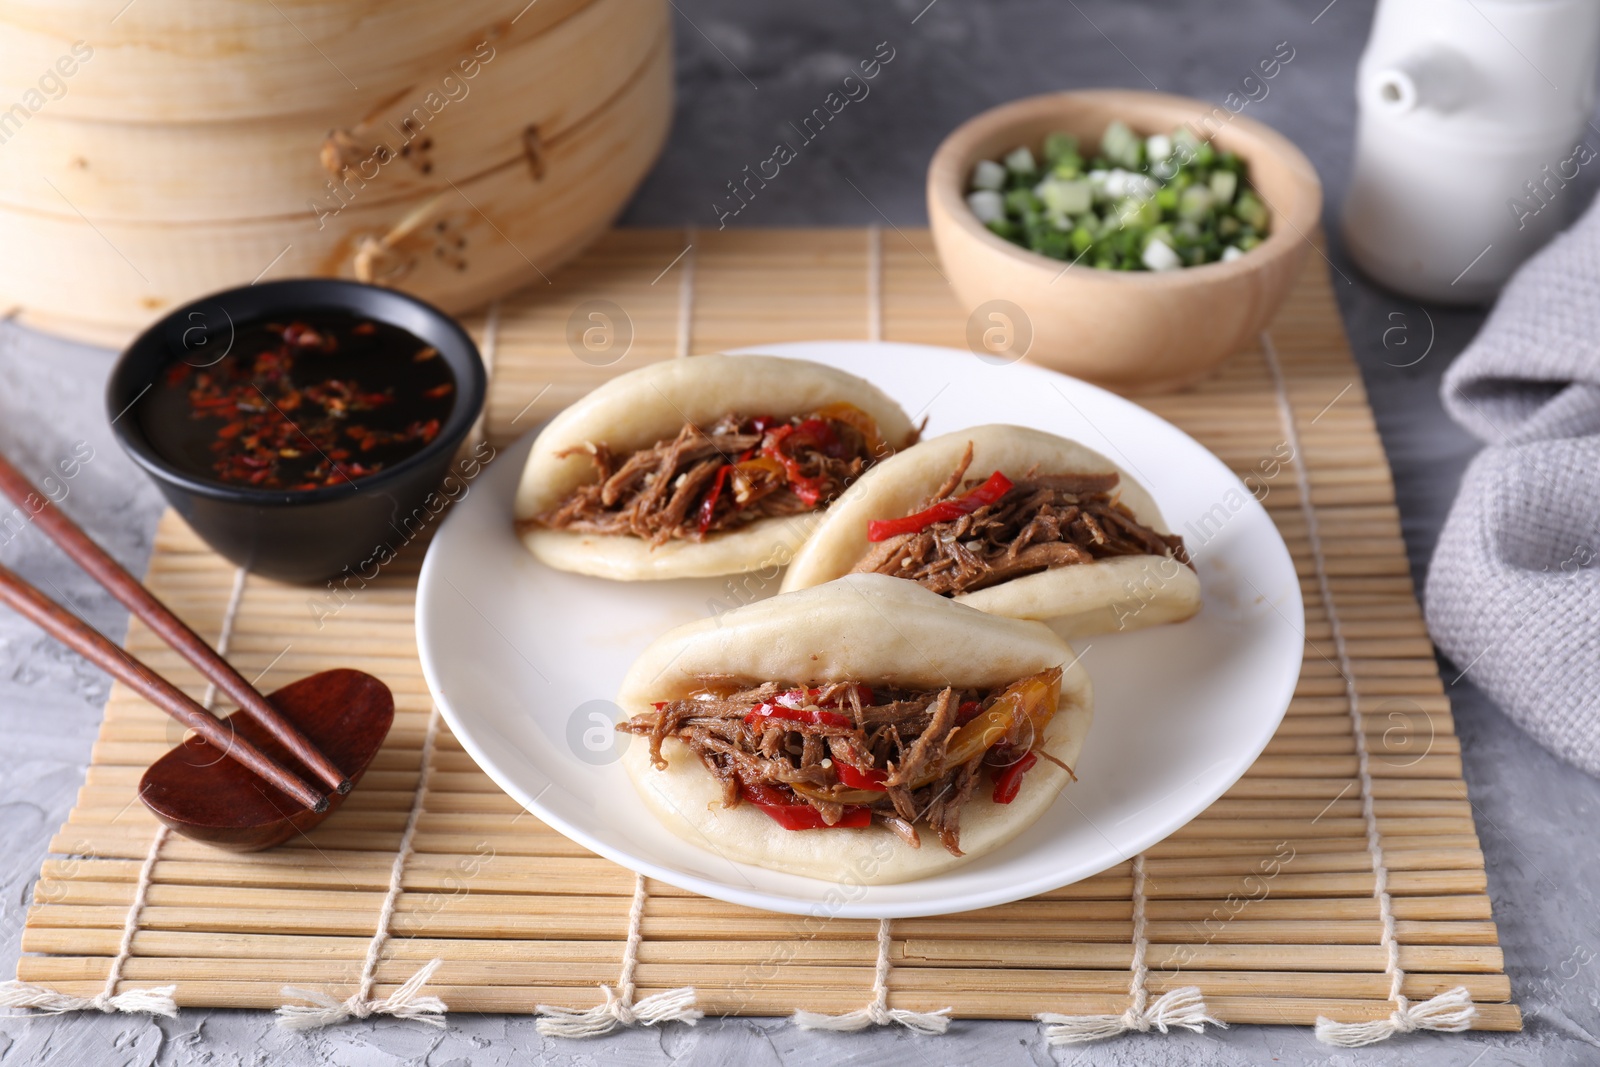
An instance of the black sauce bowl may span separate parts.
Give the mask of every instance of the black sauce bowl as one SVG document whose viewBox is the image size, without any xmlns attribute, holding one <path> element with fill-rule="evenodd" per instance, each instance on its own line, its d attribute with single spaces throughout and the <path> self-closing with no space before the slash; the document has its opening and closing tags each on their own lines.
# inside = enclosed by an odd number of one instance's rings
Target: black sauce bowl
<svg viewBox="0 0 1600 1067">
<path fill-rule="evenodd" d="M 285 582 L 317 582 L 349 568 L 364 568 L 383 562 L 430 523 L 446 494 L 439 493 L 462 442 L 483 407 L 488 382 L 479 352 L 467 332 L 448 315 L 416 298 L 388 289 L 334 279 L 295 279 L 226 290 L 181 306 L 141 334 L 121 355 L 107 386 L 107 408 L 115 435 L 132 458 L 153 479 L 169 503 L 216 552 L 253 572 Z M 182 358 L 201 365 L 221 357 L 238 327 L 265 319 L 283 321 L 305 313 L 344 311 L 403 329 L 437 349 L 455 376 L 456 402 L 436 438 L 418 452 L 379 471 L 342 484 L 306 490 L 270 490 L 221 484 L 177 467 L 154 449 L 133 409 L 172 363 Z"/>
</svg>

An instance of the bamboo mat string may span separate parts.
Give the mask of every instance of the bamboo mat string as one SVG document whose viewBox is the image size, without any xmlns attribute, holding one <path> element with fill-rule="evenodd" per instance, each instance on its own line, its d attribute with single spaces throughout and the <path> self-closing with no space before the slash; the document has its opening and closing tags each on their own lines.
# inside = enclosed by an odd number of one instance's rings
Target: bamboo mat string
<svg viewBox="0 0 1600 1067">
<path fill-rule="evenodd" d="M 676 338 L 674 356 L 681 359 L 690 355 L 692 348 L 692 325 L 694 310 L 695 257 L 694 244 L 696 237 L 695 227 L 687 224 L 684 229 L 686 244 L 679 284 L 679 296 Z"/>
<path fill-rule="evenodd" d="M 177 1012 L 174 996 L 176 985 L 134 990 L 119 995 L 116 991 L 124 965 L 132 954 L 132 942 L 138 931 L 140 917 L 147 901 L 156 862 L 170 832 L 166 825 L 159 823 L 148 847 L 137 878 L 116 954 L 112 957 L 104 988 L 96 996 L 87 998 L 58 993 L 45 987 L 14 981 L 0 984 L 0 1006 L 33 1009 L 51 1014 L 82 1010 L 98 1010 L 105 1013 L 144 1013 L 175 1017 Z M 227 655 L 243 598 L 247 574 L 243 567 L 236 568 L 215 648 L 220 655 Z M 219 687 L 212 681 L 206 688 L 202 704 L 208 711 L 213 711 Z"/>
<path fill-rule="evenodd" d="M 888 980 L 891 963 L 891 920 L 884 919 L 879 922 L 872 1001 L 864 1008 L 838 1015 L 830 1015 L 805 1011 L 796 1011 L 791 1020 L 802 1029 L 844 1032 L 858 1031 L 870 1026 L 900 1025 L 919 1033 L 931 1035 L 944 1034 L 948 1027 L 951 1007 L 928 1013 L 888 1008 Z"/>
<path fill-rule="evenodd" d="M 493 385 L 498 354 L 501 314 L 501 301 L 495 300 L 490 303 L 485 316 L 483 338 L 480 353 L 487 381 Z M 487 438 L 488 405 L 486 403 L 470 430 L 462 447 L 468 449 Z"/>
<path fill-rule="evenodd" d="M 868 257 L 867 263 L 868 341 L 877 342 L 883 341 L 882 260 L 882 235 L 880 226 L 874 224 L 868 227 L 866 236 Z"/>
<path fill-rule="evenodd" d="M 307 1005 L 286 1004 L 277 1010 L 280 1027 L 297 1030 L 316 1029 L 355 1018 L 364 1019 L 374 1015 L 387 1015 L 443 1027 L 447 1005 L 439 997 L 420 995 L 422 989 L 444 961 L 434 957 L 387 998 L 373 999 L 377 967 L 390 934 L 390 929 L 402 889 L 403 876 L 425 806 L 425 798 L 436 750 L 441 717 L 436 705 L 430 713 L 422 748 L 418 782 L 404 831 L 391 868 L 386 895 L 377 920 L 375 933 L 369 942 L 357 991 L 341 1003 L 325 993 L 285 986 L 282 991 L 285 997 L 311 1002 Z"/>
<path fill-rule="evenodd" d="M 229 652 L 243 599 L 248 575 L 247 570 L 241 566 L 235 568 L 234 576 L 215 649 L 220 656 L 226 656 Z M 218 685 L 213 681 L 208 683 L 202 702 L 203 706 L 209 711 L 213 711 L 218 692 Z"/>
<path fill-rule="evenodd" d="M 685 986 L 650 995 L 635 1003 L 635 978 L 642 939 L 642 921 L 647 895 L 645 876 L 636 875 L 620 978 L 617 989 L 602 985 L 605 1002 L 589 1009 L 577 1010 L 541 1004 L 535 1006 L 539 1017 L 535 1025 L 541 1034 L 552 1037 L 583 1038 L 603 1036 L 620 1027 L 650 1026 L 679 1020 L 694 1026 L 704 1015 L 697 1007 L 694 987 Z"/>
<path fill-rule="evenodd" d="M 1277 351 L 1269 333 L 1262 332 L 1261 344 L 1273 383 L 1280 422 L 1293 460 L 1319 594 L 1328 620 L 1353 731 L 1365 834 L 1374 876 L 1373 895 L 1378 904 L 1386 973 L 1391 977 L 1388 998 L 1396 1008 L 1386 1019 L 1345 1024 L 1319 1015 L 1314 1026 L 1317 1038 L 1325 1043 L 1345 1047 L 1360 1047 L 1420 1029 L 1456 1032 L 1467 1030 L 1478 1012 L 1467 989 L 1461 985 L 1414 1005 L 1402 993 L 1406 973 L 1400 965 L 1393 904 L 1388 888 L 1388 872 L 1375 810 L 1370 758 L 1353 665 L 1333 597 L 1303 449 Z"/>
<path fill-rule="evenodd" d="M 1048 1045 L 1059 1046 L 1097 1041 L 1134 1031 L 1146 1033 L 1153 1028 L 1166 1035 L 1171 1029 L 1181 1027 L 1197 1033 L 1204 1032 L 1206 1022 L 1226 1028 L 1226 1024 L 1210 1015 L 1200 990 L 1194 986 L 1174 988 L 1150 1003 L 1147 986 L 1148 974 L 1147 900 L 1145 854 L 1134 856 L 1132 867 L 1132 898 L 1133 916 L 1130 1006 L 1120 1015 L 1069 1016 L 1055 1013 L 1041 1013 L 1035 1017 L 1045 1025 L 1044 1032 Z"/>
</svg>

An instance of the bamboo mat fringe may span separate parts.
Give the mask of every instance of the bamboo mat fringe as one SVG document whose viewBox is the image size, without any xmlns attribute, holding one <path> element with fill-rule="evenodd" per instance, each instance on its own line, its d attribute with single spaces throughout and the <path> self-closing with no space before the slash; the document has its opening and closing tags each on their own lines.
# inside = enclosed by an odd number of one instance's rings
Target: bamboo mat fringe
<svg viewBox="0 0 1600 1067">
<path fill-rule="evenodd" d="M 943 1034 L 947 1030 L 952 1009 L 948 1007 L 932 1012 L 920 1012 L 888 1007 L 888 983 L 892 945 L 890 919 L 879 920 L 872 1000 L 866 1007 L 837 1016 L 798 1010 L 790 1018 L 801 1029 L 842 1032 L 856 1032 L 871 1026 L 899 1025 L 918 1033 L 929 1035 Z"/>
<path fill-rule="evenodd" d="M 379 999 L 373 997 L 377 968 L 390 933 L 402 887 L 406 864 L 413 850 L 419 820 L 422 814 L 441 721 L 436 705 L 430 711 L 421 754 L 418 782 L 402 839 L 392 863 L 385 897 L 364 959 L 358 989 L 343 1003 L 324 993 L 285 985 L 283 995 L 309 1004 L 287 1004 L 277 1009 L 279 1027 L 296 1030 L 317 1029 L 346 1021 L 384 1015 L 418 1021 L 442 1028 L 447 1007 L 442 998 L 421 995 L 422 988 L 444 961 L 438 957 L 429 961 L 389 996 Z"/>
<path fill-rule="evenodd" d="M 1369 751 L 1355 675 L 1327 571 L 1326 559 L 1305 465 L 1297 462 L 1295 469 L 1318 592 L 1326 614 L 1345 693 L 1354 739 L 1366 841 L 1374 875 L 1373 895 L 1378 904 L 1386 972 L 1390 977 L 1389 998 L 1396 1008 L 1386 1020 L 1341 1022 L 1318 1016 L 1314 1034 L 1323 1042 L 1340 1047 L 1357 1047 L 1379 1042 L 1395 1035 L 1422 1029 L 1458 1032 L 1468 1028 L 1477 1012 L 1466 987 L 1458 986 L 1414 1006 L 1402 993 L 1406 975 L 1400 964 L 1393 902 L 1387 886 L 1389 874 L 1374 805 L 1374 790 Z M 1301 456 L 1301 439 L 1277 351 L 1269 332 L 1263 331 L 1260 342 L 1273 381 L 1282 427 L 1292 455 Z"/>
<path fill-rule="evenodd" d="M 1385 1019 L 1363 1022 L 1339 1022 L 1323 1017 L 1318 1018 L 1315 1027 L 1316 1038 L 1326 1043 L 1342 1047 L 1359 1047 L 1380 1042 L 1398 1034 L 1427 1030 L 1446 1032 L 1463 1032 L 1470 1027 L 1479 1012 L 1466 987 L 1458 986 L 1418 1004 L 1412 1004 L 1402 995 L 1393 992 L 1392 997 L 1398 1007 Z"/>
<path fill-rule="evenodd" d="M 636 874 L 634 893 L 629 913 L 628 933 L 618 987 L 601 986 L 605 999 L 602 1004 L 589 1009 L 579 1010 L 540 1004 L 535 1007 L 540 1017 L 536 1023 L 539 1032 L 546 1036 L 580 1039 L 606 1035 L 619 1027 L 650 1026 L 679 1020 L 694 1026 L 704 1015 L 696 1006 L 696 995 L 693 987 L 682 987 L 647 996 L 635 1003 L 635 979 L 642 936 L 642 920 L 648 893 L 644 876 Z"/>
<path fill-rule="evenodd" d="M 1145 854 L 1134 857 L 1132 867 L 1133 946 L 1130 1006 L 1120 1015 L 1071 1016 L 1055 1013 L 1042 1013 L 1036 1017 L 1043 1025 L 1047 1043 L 1056 1046 L 1084 1043 L 1111 1038 L 1130 1031 L 1147 1033 L 1153 1028 L 1164 1034 L 1179 1027 L 1201 1034 L 1208 1023 L 1226 1028 L 1226 1024 L 1210 1015 L 1200 989 L 1191 985 L 1171 989 L 1150 1003 L 1148 987 Z"/>
</svg>

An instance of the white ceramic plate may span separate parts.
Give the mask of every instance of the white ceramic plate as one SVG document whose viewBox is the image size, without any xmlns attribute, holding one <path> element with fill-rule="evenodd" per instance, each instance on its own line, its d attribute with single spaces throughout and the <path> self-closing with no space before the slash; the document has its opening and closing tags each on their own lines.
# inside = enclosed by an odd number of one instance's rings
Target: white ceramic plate
<svg viewBox="0 0 1600 1067">
<path fill-rule="evenodd" d="M 544 822 L 609 860 L 671 884 L 728 902 L 776 911 L 856 918 L 893 918 L 965 911 L 1020 899 L 1093 875 L 1154 844 L 1199 814 L 1243 774 L 1272 736 L 1289 702 L 1300 670 L 1304 623 L 1299 584 L 1289 553 L 1265 511 L 1225 465 L 1183 432 L 1134 404 L 1086 383 L 1027 365 L 993 365 L 964 352 L 917 345 L 857 342 L 815 342 L 768 346 L 760 351 L 832 364 L 872 380 L 936 434 L 990 422 L 1020 423 L 1074 438 L 1103 452 L 1143 481 L 1195 557 L 1204 592 L 1204 610 L 1187 623 L 1077 642 L 1096 689 L 1095 721 L 1070 786 L 1039 821 L 1002 849 L 935 878 L 889 886 L 842 885 L 738 864 L 674 836 L 646 810 L 619 764 L 610 724 L 621 712 L 611 701 L 629 664 L 650 641 L 670 627 L 777 591 L 760 577 L 620 583 L 550 570 L 527 554 L 512 532 L 512 501 L 532 434 L 496 459 L 442 525 L 422 568 L 416 618 L 422 666 L 433 695 L 456 737 L 497 784 Z"/>
</svg>

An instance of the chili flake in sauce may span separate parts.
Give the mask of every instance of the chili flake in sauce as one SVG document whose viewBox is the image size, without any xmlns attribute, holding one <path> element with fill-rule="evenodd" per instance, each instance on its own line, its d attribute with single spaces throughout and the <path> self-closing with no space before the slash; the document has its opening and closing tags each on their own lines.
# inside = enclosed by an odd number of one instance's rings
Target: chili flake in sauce
<svg viewBox="0 0 1600 1067">
<path fill-rule="evenodd" d="M 139 409 L 145 434 L 165 458 L 188 471 L 226 484 L 277 490 L 304 490 L 337 485 L 377 473 L 421 450 L 436 438 L 455 405 L 456 382 L 447 361 L 433 348 L 404 329 L 339 311 L 304 315 L 288 322 L 265 322 L 238 327 L 229 353 L 210 365 L 180 360 L 168 368 Z"/>
</svg>

